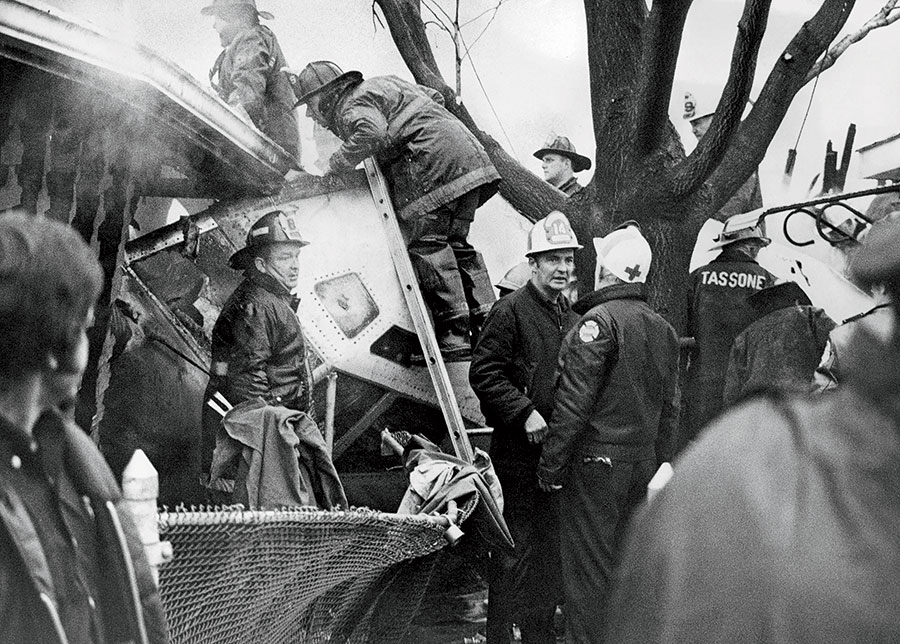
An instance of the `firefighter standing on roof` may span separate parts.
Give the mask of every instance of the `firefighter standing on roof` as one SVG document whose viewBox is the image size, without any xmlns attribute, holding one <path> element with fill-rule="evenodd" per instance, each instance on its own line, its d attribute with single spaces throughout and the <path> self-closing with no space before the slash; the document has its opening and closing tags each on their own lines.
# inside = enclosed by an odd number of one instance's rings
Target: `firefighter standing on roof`
<svg viewBox="0 0 900 644">
<path fill-rule="evenodd" d="M 374 156 L 386 173 L 395 207 L 408 240 L 408 249 L 426 303 L 432 313 L 437 340 L 445 360 L 467 360 L 471 355 L 470 333 L 474 337 L 496 298 L 482 257 L 466 240 L 476 209 L 496 192 L 500 177 L 480 143 L 464 125 L 444 108 L 441 94 L 390 75 L 364 80 L 360 71 L 343 72 L 336 64 L 320 60 L 306 66 L 295 79 L 294 86 L 299 104 L 307 104 L 307 115 L 342 139 L 344 144 L 330 157 L 329 171 L 344 172 L 352 170 L 367 157 Z"/>
<path fill-rule="evenodd" d="M 723 249 L 710 263 L 693 271 L 690 277 L 688 309 L 688 333 L 695 341 L 688 372 L 688 382 L 686 394 L 686 423 L 679 437 L 679 450 L 695 437 L 701 428 L 720 412 L 723 406 L 723 387 L 731 349 L 735 337 L 756 319 L 756 314 L 747 300 L 748 296 L 774 283 L 775 277 L 757 263 L 756 258 L 760 250 L 771 242 L 763 233 L 762 226 L 740 215 L 728 220 L 713 247 Z"/>
<path fill-rule="evenodd" d="M 568 285 L 574 269 L 574 251 L 581 248 L 565 216 L 556 210 L 534 225 L 529 235 L 526 255 L 531 274 L 524 286 L 498 300 L 491 311 L 475 350 L 470 370 L 470 382 L 479 399 L 487 424 L 492 427 L 491 456 L 504 492 L 504 516 L 515 543 L 514 553 L 492 552 L 489 591 L 487 637 L 489 642 L 508 642 L 513 621 L 521 627 L 523 642 L 555 643 L 553 620 L 556 604 L 561 602 L 556 524 L 552 498 L 537 488 L 536 470 L 553 403 L 553 374 L 562 338 L 577 318 L 562 292 Z"/>
<path fill-rule="evenodd" d="M 213 328 L 211 376 L 204 399 L 201 473 L 208 479 L 216 437 L 221 427 L 221 418 L 205 403 L 219 391 L 231 405 L 259 397 L 271 404 L 308 412 L 311 406 L 311 377 L 306 355 L 305 342 L 296 312 L 299 302 L 291 293 L 298 278 L 300 249 L 308 243 L 302 239 L 293 219 L 279 210 L 262 216 L 249 230 L 245 247 L 232 255 L 230 262 L 232 268 L 244 270 L 244 278 L 226 302 Z M 229 489 L 221 488 L 214 491 L 227 493 L 220 501 L 228 500 Z"/>
<path fill-rule="evenodd" d="M 210 71 L 210 80 L 220 97 L 250 120 L 256 127 L 295 158 L 299 158 L 299 134 L 294 110 L 294 97 L 285 70 L 287 63 L 274 33 L 267 27 L 259 24 L 259 18 L 272 19 L 272 13 L 256 10 L 255 0 L 214 0 L 212 4 L 203 8 L 201 14 L 214 17 L 213 27 L 219 34 L 223 49 Z"/>
<path fill-rule="evenodd" d="M 631 222 L 594 242 L 597 253 L 596 291 L 578 300 L 574 309 L 585 314 L 567 334 L 560 349 L 553 412 L 537 473 L 541 490 L 558 490 L 562 573 L 568 641 L 577 644 L 593 644 L 601 641 L 606 598 L 620 544 L 630 516 L 646 495 L 647 485 L 660 464 L 671 458 L 671 445 L 678 421 L 678 341 L 674 329 L 646 303 L 644 284 L 653 261 L 650 246 L 636 225 Z"/>
</svg>

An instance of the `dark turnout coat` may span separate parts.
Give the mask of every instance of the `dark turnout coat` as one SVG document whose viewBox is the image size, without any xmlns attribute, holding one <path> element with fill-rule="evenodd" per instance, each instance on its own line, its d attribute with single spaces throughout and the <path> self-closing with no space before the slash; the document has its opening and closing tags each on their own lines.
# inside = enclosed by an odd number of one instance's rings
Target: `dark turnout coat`
<svg viewBox="0 0 900 644">
<path fill-rule="evenodd" d="M 821 309 L 812 306 L 799 288 L 791 282 L 763 289 L 750 298 L 761 317 L 750 325 L 736 337 L 731 351 L 723 395 L 724 405 L 729 406 L 747 394 L 755 391 L 772 390 L 807 392 L 812 388 L 814 371 L 819 362 L 830 332 L 835 326 L 834 321 Z M 795 292 L 799 292 L 800 298 L 795 297 Z"/>
<path fill-rule="evenodd" d="M 214 85 L 220 97 L 230 105 L 242 107 L 261 131 L 292 155 L 299 156 L 299 133 L 294 110 L 295 98 L 286 73 L 282 70 L 288 65 L 274 33 L 266 26 L 258 25 L 240 32 L 219 55 L 210 73 L 211 80 L 218 73 L 218 82 Z"/>
<path fill-rule="evenodd" d="M 473 354 L 469 375 L 471 385 L 479 399 L 486 422 L 492 429 L 491 456 L 500 477 L 520 479 L 530 487 L 536 486 L 535 474 L 541 448 L 528 442 L 524 426 L 525 420 L 535 409 L 549 422 L 553 407 L 553 387 L 557 356 L 563 337 L 577 319 L 565 297 L 560 297 L 555 304 L 547 301 L 530 281 L 525 286 L 497 301 L 488 316 Z"/>
<path fill-rule="evenodd" d="M 672 442 L 677 426 L 679 404 L 678 383 L 678 341 L 674 329 L 645 302 L 642 284 L 618 284 L 595 292 L 578 302 L 581 307 L 592 306 L 568 333 L 560 350 L 554 408 L 549 435 L 544 444 L 538 476 L 550 484 L 564 484 L 568 468 L 574 460 L 603 456 L 628 461 L 655 459 L 660 463 L 671 458 Z"/>
<path fill-rule="evenodd" d="M 689 366 L 686 398 L 688 427 L 683 428 L 681 444 L 690 439 L 722 409 L 724 381 L 732 344 L 739 333 L 756 319 L 757 315 L 748 302 L 748 296 L 774 283 L 774 276 L 745 254 L 727 246 L 713 261 L 691 272 L 688 308 L 688 332 L 696 341 Z"/>
<path fill-rule="evenodd" d="M 331 119 L 331 129 L 344 142 L 329 160 L 334 171 L 349 171 L 369 156 L 375 156 L 384 169 L 393 192 L 394 204 L 401 219 L 412 220 L 448 204 L 470 191 L 480 188 L 480 204 L 496 192 L 499 176 L 483 147 L 465 125 L 444 108 L 442 96 L 429 88 L 412 84 L 394 76 L 383 76 L 365 80 L 350 89 L 338 101 Z"/>
<path fill-rule="evenodd" d="M 310 411 L 311 375 L 306 357 L 305 339 L 296 313 L 298 301 L 273 278 L 250 267 L 242 281 L 226 302 L 214 326 L 212 334 L 212 374 L 204 400 L 209 400 L 217 390 L 233 405 L 255 398 L 262 398 L 269 403 L 303 411 Z M 221 418 L 204 404 L 203 473 L 209 471 L 217 430 L 221 425 Z"/>
</svg>

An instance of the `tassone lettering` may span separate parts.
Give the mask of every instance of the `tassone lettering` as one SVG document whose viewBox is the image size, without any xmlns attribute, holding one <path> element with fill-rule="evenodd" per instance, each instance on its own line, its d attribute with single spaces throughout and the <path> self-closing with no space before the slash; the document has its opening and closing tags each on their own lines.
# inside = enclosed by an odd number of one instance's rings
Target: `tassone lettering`
<svg viewBox="0 0 900 644">
<path fill-rule="evenodd" d="M 712 285 L 723 286 L 731 288 L 749 288 L 757 290 L 761 289 L 765 287 L 765 276 L 732 271 L 701 271 L 701 283 L 705 285 Z"/>
</svg>

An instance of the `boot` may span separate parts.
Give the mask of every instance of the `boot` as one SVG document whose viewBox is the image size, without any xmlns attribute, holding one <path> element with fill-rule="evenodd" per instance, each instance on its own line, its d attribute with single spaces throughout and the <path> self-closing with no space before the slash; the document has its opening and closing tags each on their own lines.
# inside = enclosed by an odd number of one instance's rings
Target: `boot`
<svg viewBox="0 0 900 644">
<path fill-rule="evenodd" d="M 469 360 L 471 356 L 471 345 L 469 335 L 469 311 L 462 282 L 454 253 L 448 243 L 440 241 L 430 240 L 411 243 L 409 250 L 410 255 L 425 302 L 431 314 L 439 347 L 446 362 Z M 414 364 L 424 362 L 424 358 L 412 355 L 411 360 Z"/>
</svg>

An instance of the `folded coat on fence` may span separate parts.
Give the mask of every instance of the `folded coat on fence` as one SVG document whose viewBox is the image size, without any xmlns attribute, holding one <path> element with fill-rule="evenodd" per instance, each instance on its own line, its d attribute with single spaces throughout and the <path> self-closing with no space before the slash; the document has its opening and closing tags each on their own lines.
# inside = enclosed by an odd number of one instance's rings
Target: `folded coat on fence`
<svg viewBox="0 0 900 644">
<path fill-rule="evenodd" d="M 259 398 L 243 402 L 228 412 L 222 423 L 223 427 L 217 438 L 211 471 L 211 480 L 217 480 L 239 454 L 240 462 L 235 482 L 233 502 L 244 504 L 252 509 L 268 509 L 289 506 L 316 506 L 326 509 L 348 506 L 346 496 L 322 436 L 315 422 L 303 412 L 267 404 Z"/>
</svg>

